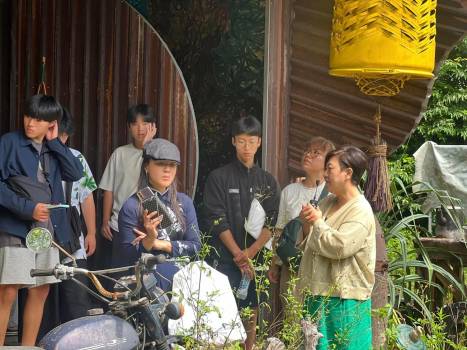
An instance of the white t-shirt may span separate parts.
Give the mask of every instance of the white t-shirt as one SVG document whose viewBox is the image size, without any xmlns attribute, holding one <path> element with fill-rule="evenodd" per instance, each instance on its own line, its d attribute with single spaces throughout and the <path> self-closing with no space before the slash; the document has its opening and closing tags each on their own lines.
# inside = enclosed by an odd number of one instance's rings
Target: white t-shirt
<svg viewBox="0 0 467 350">
<path fill-rule="evenodd" d="M 113 192 L 113 200 L 112 213 L 110 221 L 110 226 L 113 230 L 118 231 L 118 214 L 122 206 L 127 199 L 136 192 L 141 169 L 142 159 L 142 150 L 137 148 L 133 144 L 129 144 L 117 148 L 112 154 L 107 164 L 99 186 L 100 189 Z"/>
<path fill-rule="evenodd" d="M 282 230 L 289 221 L 299 216 L 301 210 L 303 205 L 309 202 L 313 199 L 318 199 L 325 185 L 325 182 L 316 187 L 306 187 L 301 183 L 291 183 L 282 190 L 279 208 L 278 218 L 275 227 Z"/>
</svg>

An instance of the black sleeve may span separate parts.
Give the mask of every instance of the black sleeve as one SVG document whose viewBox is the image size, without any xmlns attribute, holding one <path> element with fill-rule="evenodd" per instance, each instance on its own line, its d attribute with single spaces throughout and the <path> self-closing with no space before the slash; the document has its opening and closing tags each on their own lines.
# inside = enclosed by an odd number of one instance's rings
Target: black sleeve
<svg viewBox="0 0 467 350">
<path fill-rule="evenodd" d="M 270 192 L 270 194 L 266 196 L 262 204 L 263 207 L 266 213 L 266 219 L 265 226 L 270 228 L 276 225 L 277 218 L 279 210 L 280 198 L 280 187 L 275 179 L 272 175 L 268 173 L 267 176 L 267 182 Z"/>
<path fill-rule="evenodd" d="M 223 231 L 230 229 L 230 223 L 228 222 L 227 213 L 225 191 L 225 185 L 222 177 L 220 173 L 215 171 L 209 175 L 205 186 L 204 195 L 205 217 L 208 231 L 207 234 L 217 238 Z"/>
</svg>

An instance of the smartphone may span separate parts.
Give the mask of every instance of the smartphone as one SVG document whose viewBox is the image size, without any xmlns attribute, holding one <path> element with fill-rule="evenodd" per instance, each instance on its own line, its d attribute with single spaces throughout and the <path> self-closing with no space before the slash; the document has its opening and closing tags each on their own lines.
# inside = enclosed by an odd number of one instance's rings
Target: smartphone
<svg viewBox="0 0 467 350">
<path fill-rule="evenodd" d="M 137 195 L 142 205 L 143 209 L 148 210 L 149 213 L 156 211 L 162 216 L 162 221 L 160 224 L 160 228 L 164 229 L 170 226 L 174 223 L 171 218 L 167 210 L 166 206 L 159 198 L 157 194 L 153 192 L 151 188 L 146 187 L 137 192 Z"/>
<path fill-rule="evenodd" d="M 310 204 L 315 208 L 319 207 L 318 206 L 318 200 L 314 199 L 312 199 L 311 201 L 310 199 Z"/>
</svg>

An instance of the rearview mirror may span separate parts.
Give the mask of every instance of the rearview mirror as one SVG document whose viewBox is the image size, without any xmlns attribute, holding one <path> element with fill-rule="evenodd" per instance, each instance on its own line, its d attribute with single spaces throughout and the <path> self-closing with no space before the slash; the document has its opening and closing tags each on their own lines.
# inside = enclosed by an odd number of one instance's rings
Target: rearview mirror
<svg viewBox="0 0 467 350">
<path fill-rule="evenodd" d="M 36 253 L 44 252 L 52 246 L 53 239 L 52 235 L 48 229 L 40 227 L 35 227 L 29 231 L 26 237 L 26 247 Z"/>
<path fill-rule="evenodd" d="M 59 249 L 62 253 L 71 259 L 73 263 L 73 266 L 77 266 L 75 257 L 66 251 L 55 242 L 54 243 L 53 237 L 51 233 L 48 229 L 41 227 L 35 227 L 28 232 L 26 238 L 26 247 L 32 251 L 36 253 L 44 252 L 51 247 L 54 246 Z"/>
</svg>

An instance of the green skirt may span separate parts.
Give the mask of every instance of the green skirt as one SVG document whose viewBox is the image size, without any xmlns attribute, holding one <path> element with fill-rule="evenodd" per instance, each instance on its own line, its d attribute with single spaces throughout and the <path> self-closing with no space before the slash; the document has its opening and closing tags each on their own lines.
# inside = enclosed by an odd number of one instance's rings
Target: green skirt
<svg viewBox="0 0 467 350">
<path fill-rule="evenodd" d="M 310 296 L 305 301 L 305 312 L 310 316 L 312 320 L 318 320 L 318 330 L 323 336 L 320 340 L 316 350 L 365 350 L 372 349 L 371 308 L 371 300 L 367 300 L 363 301 L 351 299 L 343 299 L 336 297 Z"/>
</svg>

